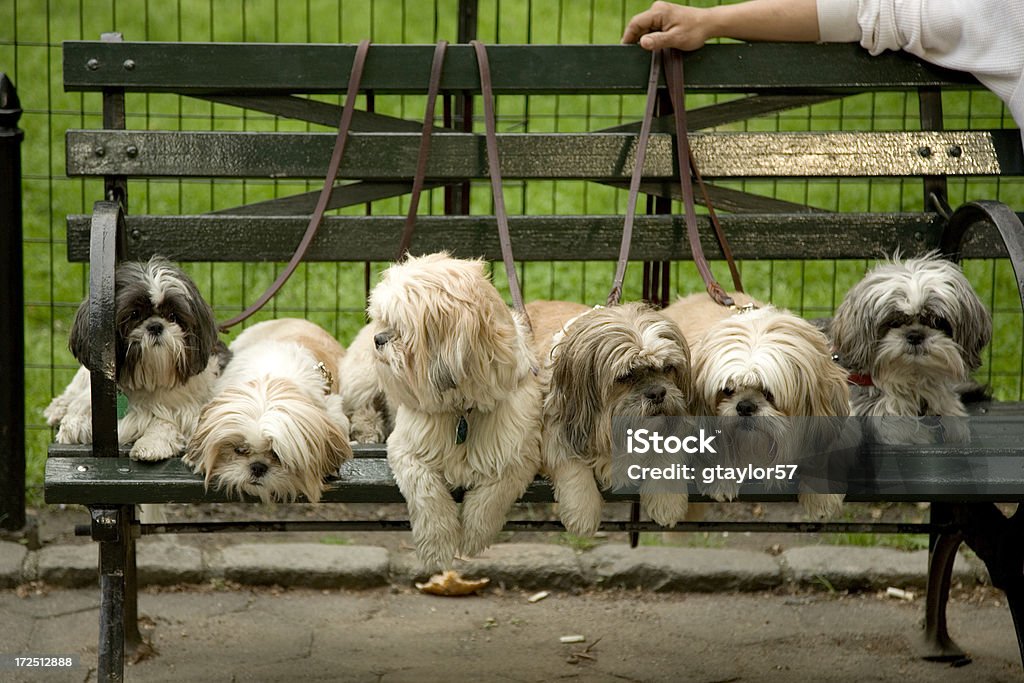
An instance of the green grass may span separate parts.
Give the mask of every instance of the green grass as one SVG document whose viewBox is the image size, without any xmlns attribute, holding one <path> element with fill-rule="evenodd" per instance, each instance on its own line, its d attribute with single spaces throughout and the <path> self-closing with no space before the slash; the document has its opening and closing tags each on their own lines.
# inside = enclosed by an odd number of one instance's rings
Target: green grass
<svg viewBox="0 0 1024 683">
<path fill-rule="evenodd" d="M 581 537 L 568 532 L 561 532 L 558 537 L 558 543 L 568 547 L 578 552 L 582 552 L 590 550 L 597 546 L 601 545 L 602 541 L 592 537 Z"/>
<path fill-rule="evenodd" d="M 318 542 L 327 545 L 350 545 L 354 542 L 349 538 L 332 535 L 328 535 L 320 538 Z"/>
<path fill-rule="evenodd" d="M 128 40 L 304 42 L 354 42 L 367 37 L 378 43 L 432 43 L 440 37 L 455 41 L 457 0 L 412 3 L 405 0 L 280 2 L 271 0 L 70 0 L 30 1 L 0 0 L 0 69 L 14 78 L 25 111 L 23 156 L 27 458 L 30 502 L 40 503 L 43 466 L 51 433 L 40 411 L 70 378 L 76 366 L 66 347 L 69 323 L 86 287 L 87 267 L 66 262 L 64 216 L 86 212 L 103 193 L 99 182 L 65 178 L 63 140 L 66 129 L 100 125 L 100 95 L 63 92 L 60 41 L 98 38 L 101 32 L 117 30 Z M 481 0 L 478 37 L 491 43 L 615 43 L 626 20 L 649 5 L 648 0 L 608 0 L 545 2 Z M 365 293 L 363 265 L 315 264 L 303 266 L 262 316 L 308 316 L 347 343 L 361 324 Z M 812 317 L 829 314 L 868 265 L 867 261 L 798 263 L 748 262 L 741 265 L 744 279 L 753 294 Z M 978 377 L 991 383 L 1000 399 L 1021 398 L 1021 314 L 1012 273 L 1005 262 L 967 263 L 969 277 L 994 310 L 996 335 Z M 900 93 L 847 98 L 727 127 L 733 130 L 913 129 L 919 127 L 915 97 Z M 501 130 L 562 131 L 592 130 L 635 119 L 642 109 L 640 97 L 508 97 L 498 101 Z M 826 181 L 737 181 L 723 184 L 832 210 L 920 210 L 920 181 L 880 180 Z M 148 181 L 132 184 L 129 200 L 131 212 L 197 213 L 316 188 L 315 184 L 278 181 L 215 182 Z M 127 99 L 128 127 L 234 130 L 305 130 L 307 126 L 184 97 L 131 94 Z M 625 192 L 578 182 L 510 183 L 505 195 L 511 213 L 623 214 Z M 561 298 L 597 304 L 606 298 L 613 267 L 610 263 L 535 263 L 524 266 L 526 298 Z M 222 317 L 254 299 L 276 275 L 276 265 L 184 264 Z M 947 127 L 1013 125 L 996 98 L 981 91 L 944 94 Z M 1017 208 L 1024 206 L 1024 181 L 975 179 L 950 182 L 950 201 L 954 206 L 968 199 L 997 198 Z M 377 111 L 414 119 L 421 117 L 423 97 L 379 96 Z M 672 282 L 680 294 L 701 289 L 692 263 L 676 263 Z M 473 213 L 492 212 L 487 186 L 476 185 L 472 194 Z M 624 299 L 640 298 L 640 267 L 628 271 Z M 405 198 L 376 203 L 374 214 L 404 214 Z M 420 211 L 441 212 L 441 194 L 432 192 Z M 692 95 L 688 106 L 697 107 L 717 101 L 713 95 Z M 504 293 L 504 278 L 498 265 L 495 280 Z M 716 263 L 719 279 L 727 273 Z"/>
<path fill-rule="evenodd" d="M 927 534 L 908 534 L 898 533 L 890 534 L 852 533 L 839 533 L 827 534 L 822 537 L 827 543 L 837 545 L 868 547 L 883 547 L 909 551 L 927 549 L 929 543 Z"/>
</svg>

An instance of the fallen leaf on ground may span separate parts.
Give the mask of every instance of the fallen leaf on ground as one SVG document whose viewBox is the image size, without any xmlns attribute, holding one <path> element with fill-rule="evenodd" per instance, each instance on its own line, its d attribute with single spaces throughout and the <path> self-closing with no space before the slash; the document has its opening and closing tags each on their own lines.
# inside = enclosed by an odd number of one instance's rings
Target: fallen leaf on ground
<svg viewBox="0 0 1024 683">
<path fill-rule="evenodd" d="M 445 596 L 461 596 L 473 594 L 486 587 L 489 583 L 489 579 L 485 578 L 479 579 L 465 579 L 457 571 L 449 570 L 440 574 L 434 575 L 425 583 L 415 583 L 416 588 L 422 592 L 434 595 Z"/>
</svg>

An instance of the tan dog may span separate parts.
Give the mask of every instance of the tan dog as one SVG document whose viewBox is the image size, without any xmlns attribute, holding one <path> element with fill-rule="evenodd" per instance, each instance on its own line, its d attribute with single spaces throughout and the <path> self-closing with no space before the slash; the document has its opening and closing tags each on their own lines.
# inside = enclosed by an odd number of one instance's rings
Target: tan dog
<svg viewBox="0 0 1024 683">
<path fill-rule="evenodd" d="M 429 567 L 449 568 L 457 554 L 474 555 L 490 545 L 501 530 L 508 510 L 522 494 L 539 470 L 541 385 L 534 371 L 537 363 L 524 322 L 510 310 L 484 272 L 483 261 L 455 259 L 443 253 L 411 258 L 386 270 L 371 294 L 368 309 L 374 325 L 375 367 L 386 395 L 398 406 L 394 428 L 388 439 L 388 461 L 398 486 L 406 500 L 419 558 Z M 467 490 L 460 509 L 450 492 L 457 487 Z"/>
<path fill-rule="evenodd" d="M 274 500 L 289 501 L 303 494 L 309 501 L 318 501 L 325 486 L 324 477 L 337 472 L 343 462 L 352 456 L 348 435 L 348 421 L 343 412 L 339 381 L 339 368 L 345 349 L 328 333 L 308 320 L 280 319 L 258 323 L 242 332 L 229 347 L 234 355 L 216 384 L 213 398 L 203 410 L 184 460 L 209 482 L 235 493 L 257 496 L 266 502 Z"/>
<path fill-rule="evenodd" d="M 385 393 L 376 367 L 374 338 L 380 331 L 381 326 L 371 323 L 364 326 L 353 340 L 341 365 L 341 373 L 343 381 L 343 400 L 345 413 L 350 422 L 350 438 L 357 443 L 384 443 L 393 429 L 397 406 Z"/>
<path fill-rule="evenodd" d="M 789 419 L 785 418 L 834 417 L 850 416 L 849 395 L 846 372 L 832 360 L 830 347 L 824 334 L 812 324 L 787 311 L 768 306 L 740 293 L 732 294 L 739 307 L 753 303 L 757 309 L 737 312 L 714 303 L 707 294 L 701 293 L 681 299 L 664 310 L 665 315 L 679 324 L 693 349 L 693 368 L 697 407 L 701 414 L 726 418 L 759 418 L 730 421 L 738 427 L 722 441 L 731 445 L 719 459 L 722 465 L 741 466 L 746 463 L 775 466 L 800 463 L 809 440 L 839 439 L 839 435 L 823 434 L 819 430 L 845 429 L 844 421 Z M 800 493 L 800 500 L 811 516 L 831 516 L 841 508 L 842 494 Z M 731 499 L 738 493 L 738 485 L 719 481 L 708 492 L 719 500 Z"/>
<path fill-rule="evenodd" d="M 678 327 L 648 306 L 637 303 L 591 309 L 581 305 L 562 302 L 533 302 L 526 307 L 533 323 L 546 391 L 542 454 L 545 471 L 552 480 L 562 522 L 571 533 L 583 536 L 592 535 L 599 526 L 603 501 L 599 488 L 608 488 L 612 482 L 612 418 L 688 415 L 691 395 L 689 350 Z M 641 501 L 648 514 L 661 525 L 671 526 L 686 517 L 687 495 L 640 490 Z"/>
</svg>

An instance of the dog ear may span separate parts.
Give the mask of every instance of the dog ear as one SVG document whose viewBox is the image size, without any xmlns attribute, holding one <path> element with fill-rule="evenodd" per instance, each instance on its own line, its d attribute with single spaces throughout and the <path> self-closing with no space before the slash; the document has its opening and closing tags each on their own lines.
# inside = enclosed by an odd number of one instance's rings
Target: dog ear
<svg viewBox="0 0 1024 683">
<path fill-rule="evenodd" d="M 75 358 L 84 366 L 88 367 L 89 353 L 89 301 L 87 297 L 80 305 L 75 316 L 70 330 L 69 339 L 69 349 Z"/>
<path fill-rule="evenodd" d="M 691 394 L 690 406 L 692 414 L 698 416 L 717 416 L 717 407 L 709 396 L 705 395 L 706 391 L 713 397 L 717 393 L 717 389 L 712 389 L 704 378 L 705 368 L 708 361 L 707 355 L 699 350 L 692 355 L 690 374 L 694 388 Z"/>
<path fill-rule="evenodd" d="M 848 377 L 847 373 L 826 355 L 815 361 L 815 377 L 816 381 L 811 384 L 811 415 L 816 416 L 841 417 L 850 415 L 850 399 Z"/>
<path fill-rule="evenodd" d="M 981 364 L 981 352 L 990 343 L 993 332 L 993 324 L 991 314 L 981 301 L 966 278 L 962 276 L 957 279 L 958 298 L 962 307 L 961 313 L 954 316 L 953 340 L 963 349 L 965 363 L 969 372 L 977 370 Z"/>
<path fill-rule="evenodd" d="M 549 400 L 556 416 L 557 424 L 561 427 L 562 439 L 578 454 L 584 454 L 590 446 L 596 429 L 602 397 L 597 382 L 601 374 L 595 366 L 595 354 L 587 352 L 578 341 L 578 334 L 559 343 L 562 348 L 553 349 L 553 360 Z"/>
<path fill-rule="evenodd" d="M 205 370 L 219 340 L 213 311 L 191 278 L 182 271 L 178 271 L 187 294 L 191 323 L 184 328 L 186 352 L 179 359 L 178 373 L 183 381 L 201 373 Z"/>
<path fill-rule="evenodd" d="M 859 284 L 851 289 L 838 308 L 830 326 L 830 330 L 832 346 L 839 357 L 839 361 L 847 370 L 855 372 L 870 372 L 871 350 L 875 341 L 875 331 L 869 310 Z"/>
<path fill-rule="evenodd" d="M 433 358 L 430 363 L 428 370 L 428 378 L 431 383 L 439 394 L 457 387 L 457 383 L 452 370 L 444 358 L 438 356 Z"/>
</svg>

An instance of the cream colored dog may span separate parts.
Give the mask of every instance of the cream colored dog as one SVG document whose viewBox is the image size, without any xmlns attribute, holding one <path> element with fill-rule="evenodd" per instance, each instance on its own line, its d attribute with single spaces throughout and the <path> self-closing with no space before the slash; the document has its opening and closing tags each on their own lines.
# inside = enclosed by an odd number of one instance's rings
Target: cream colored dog
<svg viewBox="0 0 1024 683">
<path fill-rule="evenodd" d="M 787 311 L 764 305 L 743 294 L 732 294 L 739 308 L 752 304 L 757 309 L 737 312 L 714 303 L 707 294 L 701 293 L 681 299 L 664 310 L 665 315 L 676 322 L 684 332 L 693 353 L 693 369 L 698 411 L 702 414 L 727 418 L 756 418 L 731 422 L 738 427 L 724 437 L 728 446 L 718 461 L 725 466 L 798 464 L 810 439 L 838 439 L 839 435 L 811 433 L 807 430 L 845 429 L 845 421 L 785 419 L 790 418 L 850 416 L 847 373 L 832 360 L 829 344 L 823 333 L 808 322 Z M 814 517 L 831 516 L 840 509 L 843 495 L 803 492 L 799 497 L 806 511 Z M 719 500 L 731 499 L 739 492 L 736 484 L 717 482 L 708 492 Z"/>
<path fill-rule="evenodd" d="M 599 489 L 612 485 L 612 417 L 643 417 L 688 415 L 691 396 L 690 359 L 687 345 L 678 327 L 658 312 L 640 303 L 591 309 L 581 305 L 562 302 L 534 302 L 526 306 L 535 330 L 537 351 L 542 361 L 546 389 L 542 454 L 545 471 L 552 480 L 562 522 L 571 533 L 583 536 L 593 535 L 599 526 L 603 501 Z M 687 494 L 641 490 L 640 497 L 645 510 L 658 523 L 670 527 L 686 516 Z"/>
<path fill-rule="evenodd" d="M 397 406 L 384 391 L 376 367 L 374 338 L 380 327 L 371 323 L 363 327 L 349 346 L 348 351 L 340 366 L 343 384 L 343 401 L 346 415 L 350 422 L 350 438 L 357 443 L 384 443 L 393 429 Z"/>
<path fill-rule="evenodd" d="M 539 469 L 541 390 L 527 328 L 508 308 L 485 274 L 483 261 L 454 259 L 444 253 L 411 258 L 388 269 L 370 295 L 369 312 L 373 323 L 376 366 L 384 392 L 398 406 L 394 428 L 388 440 L 388 461 L 408 507 L 413 535 L 421 561 L 431 567 L 449 568 L 457 554 L 474 555 L 490 545 L 502 527 L 508 510 L 523 493 Z M 465 488 L 461 513 L 450 491 Z"/>
<path fill-rule="evenodd" d="M 337 473 L 342 463 L 352 456 L 339 387 L 339 366 L 345 351 L 331 335 L 311 322 L 292 318 L 260 322 L 241 333 L 230 346 L 233 356 L 215 386 L 213 398 L 202 411 L 184 460 L 208 482 L 235 494 L 257 496 L 265 502 L 294 500 L 301 494 L 314 503 L 320 499 L 328 475 Z"/>
</svg>

